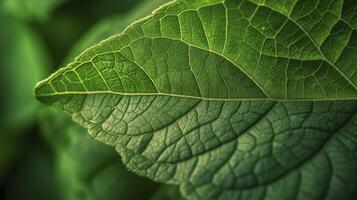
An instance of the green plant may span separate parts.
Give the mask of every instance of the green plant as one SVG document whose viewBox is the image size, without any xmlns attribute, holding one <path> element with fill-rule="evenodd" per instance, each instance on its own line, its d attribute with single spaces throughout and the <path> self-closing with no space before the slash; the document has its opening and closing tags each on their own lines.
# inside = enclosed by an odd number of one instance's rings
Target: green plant
<svg viewBox="0 0 357 200">
<path fill-rule="evenodd" d="M 0 50 L 2 53 L 0 56 L 0 88 L 2 92 L 0 108 L 0 160 L 0 183 L 10 168 L 12 163 L 18 158 L 21 151 L 24 147 L 24 143 L 22 139 L 23 131 L 30 127 L 33 122 L 33 116 L 39 106 L 38 102 L 33 98 L 32 88 L 35 83 L 45 77 L 47 73 L 46 67 L 50 64 L 47 54 L 38 36 L 32 29 L 14 20 L 0 14 L 0 27 L 4 27 L 0 34 Z"/>
<path fill-rule="evenodd" d="M 356 196 L 357 178 L 357 85 L 357 56 L 356 43 L 357 5 L 355 1 L 298 1 L 220 0 L 176 0 L 161 7 L 152 14 L 128 26 L 123 33 L 114 36 L 86 50 L 71 63 L 37 85 L 35 92 L 36 98 L 71 115 L 74 121 L 87 128 L 91 136 L 102 142 L 115 147 L 121 156 L 125 165 L 133 172 L 159 182 L 178 185 L 183 196 L 190 199 L 348 199 Z"/>
</svg>

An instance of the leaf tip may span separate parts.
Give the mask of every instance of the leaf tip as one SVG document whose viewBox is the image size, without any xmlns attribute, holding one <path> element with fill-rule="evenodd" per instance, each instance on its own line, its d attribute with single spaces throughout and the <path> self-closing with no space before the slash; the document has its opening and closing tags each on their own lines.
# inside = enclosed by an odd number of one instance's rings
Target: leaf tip
<svg viewBox="0 0 357 200">
<path fill-rule="evenodd" d="M 44 80 L 37 83 L 34 88 L 34 97 L 39 101 L 43 103 L 45 103 L 46 96 L 49 96 L 55 92 L 50 85 L 47 80 Z"/>
</svg>

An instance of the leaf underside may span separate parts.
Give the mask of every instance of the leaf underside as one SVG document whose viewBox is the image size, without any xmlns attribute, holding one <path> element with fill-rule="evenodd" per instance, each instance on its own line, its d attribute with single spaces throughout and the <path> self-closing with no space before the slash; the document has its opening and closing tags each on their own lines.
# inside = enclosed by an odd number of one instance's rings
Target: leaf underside
<svg viewBox="0 0 357 200">
<path fill-rule="evenodd" d="M 53 105 L 71 114 L 74 120 L 88 129 L 91 136 L 105 143 L 116 147 L 127 167 L 134 172 L 157 181 L 180 185 L 184 196 L 196 199 L 229 199 L 239 196 L 250 196 L 254 199 L 270 198 L 289 199 L 296 197 L 318 199 L 324 195 L 331 197 L 341 197 L 352 194 L 356 186 L 357 149 L 357 101 L 282 102 L 268 101 L 212 101 L 162 96 L 124 96 L 108 94 L 89 95 L 67 95 L 55 101 Z"/>
<path fill-rule="evenodd" d="M 108 39 L 82 53 L 76 60 L 38 85 L 35 92 L 39 100 L 69 113 L 75 121 L 88 129 L 91 136 L 105 143 L 116 147 L 127 167 L 138 174 L 157 181 L 179 185 L 184 196 L 191 199 L 320 199 L 351 198 L 356 193 L 357 181 L 357 100 L 357 46 L 357 7 L 354 1 L 323 0 L 319 1 L 288 1 L 228 0 L 223 2 L 216 0 L 177 0 L 162 7 L 149 16 L 128 27 L 123 33 Z"/>
</svg>

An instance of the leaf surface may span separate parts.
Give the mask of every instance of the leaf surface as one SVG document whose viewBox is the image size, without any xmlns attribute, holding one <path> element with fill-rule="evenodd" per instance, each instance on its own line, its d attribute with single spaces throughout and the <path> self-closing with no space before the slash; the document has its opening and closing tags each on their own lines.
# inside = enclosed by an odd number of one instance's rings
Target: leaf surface
<svg viewBox="0 0 357 200">
<path fill-rule="evenodd" d="M 356 61 L 357 53 L 355 45 L 356 41 L 355 13 L 356 3 L 343 7 L 343 1 L 322 1 L 312 5 L 305 5 L 304 1 L 296 3 L 292 9 L 282 3 L 271 5 L 260 4 L 252 1 L 224 1 L 176 1 L 165 6 L 158 10 L 151 16 L 143 19 L 129 27 L 123 33 L 109 39 L 83 53 L 72 63 L 55 74 L 37 87 L 37 96 L 59 95 L 70 93 L 112 93 L 128 95 L 148 94 L 184 96 L 205 99 L 287 99 L 291 100 L 302 99 L 356 99 L 357 69 Z M 319 16 L 302 15 L 310 12 L 311 14 L 320 13 L 333 13 Z M 281 10 L 277 10 L 278 6 L 286 6 Z M 316 31 L 316 26 L 320 31 Z"/>
<path fill-rule="evenodd" d="M 356 146 L 357 142 L 357 101 L 284 102 L 264 101 L 212 101 L 162 96 L 124 96 L 105 94 L 92 94 L 90 95 L 68 95 L 53 105 L 71 114 L 74 120 L 88 129 L 91 136 L 105 143 L 116 147 L 126 166 L 134 172 L 160 182 L 181 185 L 181 190 L 186 198 L 199 199 L 229 199 L 240 196 L 250 196 L 254 199 L 271 198 L 276 199 L 309 198 L 318 199 L 326 194 L 329 198 L 348 197 L 354 194 L 357 175 L 355 171 L 357 164 Z M 313 185 L 319 185 L 312 190 Z"/>
<path fill-rule="evenodd" d="M 128 168 L 138 174 L 160 182 L 179 185 L 184 198 L 195 199 L 331 199 L 353 197 L 357 183 L 357 156 L 356 151 L 357 139 L 356 96 L 357 70 L 356 63 L 356 3 L 352 1 L 268 1 L 264 3 L 259 1 L 177 0 L 162 7 L 149 16 L 129 26 L 123 33 L 110 38 L 82 53 L 74 62 L 63 68 L 38 85 L 35 92 L 38 99 L 70 114 L 75 121 L 88 129 L 91 136 L 116 148 Z"/>
</svg>

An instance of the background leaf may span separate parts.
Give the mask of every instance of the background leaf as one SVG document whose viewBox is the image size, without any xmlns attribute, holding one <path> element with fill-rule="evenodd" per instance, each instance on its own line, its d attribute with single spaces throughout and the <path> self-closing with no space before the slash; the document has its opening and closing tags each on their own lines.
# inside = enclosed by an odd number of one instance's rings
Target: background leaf
<svg viewBox="0 0 357 200">
<path fill-rule="evenodd" d="M 55 8 L 64 2 L 69 0 L 4 0 L 0 2 L 1 11 L 9 15 L 13 16 L 18 19 L 32 21 L 47 21 L 50 16 L 50 15 Z"/>
<path fill-rule="evenodd" d="M 33 98 L 33 87 L 35 83 L 44 77 L 47 72 L 46 67 L 50 65 L 46 51 L 45 51 L 42 43 L 34 32 L 28 27 L 18 23 L 16 21 L 3 17 L 0 21 L 0 27 L 7 27 L 0 34 L 1 51 L 0 60 L 1 64 L 0 73 L 2 74 L 0 82 L 1 82 L 1 89 L 3 93 L 1 100 L 1 109 L 0 122 L 2 125 L 2 131 L 6 131 L 6 126 L 9 126 L 13 129 L 17 127 L 22 127 L 31 122 L 30 121 L 38 103 Z"/>
<path fill-rule="evenodd" d="M 0 164 L 0 183 L 13 163 L 19 157 L 20 151 L 24 149 L 23 132 L 31 127 L 33 122 L 33 116 L 39 104 L 33 97 L 33 87 L 37 81 L 41 80 L 47 73 L 47 68 L 50 64 L 49 59 L 42 42 L 34 31 L 29 27 L 9 18 L 2 16 L 0 12 L 0 27 L 4 27 L 0 33 L 0 88 L 2 92 L 0 103 Z"/>
</svg>

